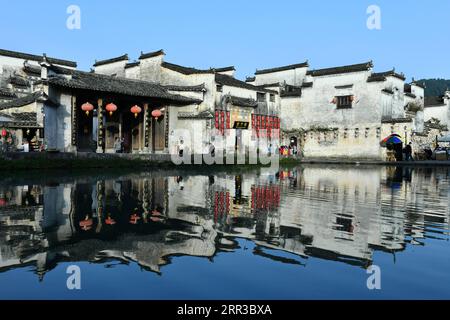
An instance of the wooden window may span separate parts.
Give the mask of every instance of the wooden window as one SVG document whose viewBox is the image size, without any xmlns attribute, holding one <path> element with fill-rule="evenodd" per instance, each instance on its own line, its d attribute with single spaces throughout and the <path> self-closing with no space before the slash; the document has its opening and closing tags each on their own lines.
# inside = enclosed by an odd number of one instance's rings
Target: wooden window
<svg viewBox="0 0 450 320">
<path fill-rule="evenodd" d="M 270 94 L 270 102 L 275 102 L 275 94 Z"/>
<path fill-rule="evenodd" d="M 257 92 L 257 102 L 265 102 L 266 100 L 266 94 L 264 93 Z"/>
<path fill-rule="evenodd" d="M 352 106 L 352 104 L 353 96 L 349 95 L 345 96 L 340 96 L 336 97 L 337 101 L 337 107 L 338 109 L 351 108 Z"/>
</svg>

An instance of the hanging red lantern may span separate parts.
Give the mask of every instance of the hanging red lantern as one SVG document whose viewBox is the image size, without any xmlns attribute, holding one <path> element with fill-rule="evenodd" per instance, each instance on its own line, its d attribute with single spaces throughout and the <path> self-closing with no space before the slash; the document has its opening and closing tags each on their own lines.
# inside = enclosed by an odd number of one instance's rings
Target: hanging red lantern
<svg viewBox="0 0 450 320">
<path fill-rule="evenodd" d="M 85 103 L 81 106 L 81 108 L 84 112 L 85 111 L 87 116 L 89 116 L 90 110 L 91 112 L 94 108 L 94 107 L 91 103 L 87 102 Z"/>
<path fill-rule="evenodd" d="M 157 109 L 155 110 L 153 110 L 151 114 L 157 121 L 158 119 L 158 118 L 162 116 L 162 114 L 161 110 Z"/>
<path fill-rule="evenodd" d="M 107 111 L 108 111 L 110 116 L 112 116 L 113 112 L 117 111 L 117 107 L 114 103 L 111 103 L 107 104 L 105 108 L 106 110 Z"/>
<path fill-rule="evenodd" d="M 7 202 L 6 199 L 2 198 L 0 198 L 0 206 L 6 206 Z"/>
<path fill-rule="evenodd" d="M 142 111 L 142 108 L 136 105 L 132 107 L 131 107 L 130 111 L 135 115 L 135 118 L 137 118 L 139 113 L 143 112 Z"/>
<path fill-rule="evenodd" d="M 6 129 L 3 128 L 1 132 L 1 136 L 4 137 L 8 136 L 7 135 L 7 133 Z"/>
</svg>

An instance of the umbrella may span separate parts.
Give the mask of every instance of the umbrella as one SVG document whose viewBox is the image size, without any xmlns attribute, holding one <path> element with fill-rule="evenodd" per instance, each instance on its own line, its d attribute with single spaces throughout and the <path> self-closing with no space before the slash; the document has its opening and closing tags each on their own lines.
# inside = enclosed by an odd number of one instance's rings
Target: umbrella
<svg viewBox="0 0 450 320">
<path fill-rule="evenodd" d="M 403 142 L 398 134 L 392 134 L 381 141 L 381 146 L 385 147 L 386 145 L 391 144 L 399 144 L 403 143 Z"/>
</svg>

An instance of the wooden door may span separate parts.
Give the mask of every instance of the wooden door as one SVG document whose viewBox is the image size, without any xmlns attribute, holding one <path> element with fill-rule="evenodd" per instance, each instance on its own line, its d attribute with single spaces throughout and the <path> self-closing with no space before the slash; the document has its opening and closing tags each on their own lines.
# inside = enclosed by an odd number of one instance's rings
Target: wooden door
<svg viewBox="0 0 450 320">
<path fill-rule="evenodd" d="M 157 120 L 155 119 L 154 118 L 153 127 L 154 132 L 153 137 L 153 141 L 154 151 L 163 151 L 165 147 L 165 122 L 163 117 L 162 117 Z"/>
</svg>

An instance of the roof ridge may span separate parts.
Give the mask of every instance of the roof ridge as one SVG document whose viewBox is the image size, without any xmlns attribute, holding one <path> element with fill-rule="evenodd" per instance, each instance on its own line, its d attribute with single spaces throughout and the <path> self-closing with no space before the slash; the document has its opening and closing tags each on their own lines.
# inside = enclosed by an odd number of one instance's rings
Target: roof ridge
<svg viewBox="0 0 450 320">
<path fill-rule="evenodd" d="M 22 52 L 3 49 L 0 49 L 0 55 L 18 58 L 26 60 L 30 60 L 40 62 L 43 60 L 43 56 L 27 53 Z M 76 68 L 77 67 L 77 63 L 73 61 L 56 58 L 47 57 L 48 61 L 55 64 L 64 65 Z"/>
<path fill-rule="evenodd" d="M 241 80 L 235 78 L 235 77 L 228 75 L 219 73 L 215 73 L 215 81 L 220 84 L 224 85 L 233 86 L 237 86 L 243 88 L 245 88 L 251 90 L 263 92 L 268 92 L 275 93 L 276 91 L 263 88 L 256 86 Z"/>
<path fill-rule="evenodd" d="M 180 73 L 187 74 L 185 75 L 200 73 L 208 73 L 215 74 L 214 70 L 210 69 L 198 69 L 191 67 L 187 67 L 180 65 L 164 61 L 161 65 L 164 67 L 168 67 L 167 68 Z"/>
<path fill-rule="evenodd" d="M 142 50 L 140 55 L 139 60 L 148 58 L 153 57 L 155 57 L 161 55 L 165 55 L 165 53 L 163 49 L 161 49 L 159 50 L 150 52 L 146 53 L 145 54 Z"/>
<path fill-rule="evenodd" d="M 102 60 L 96 60 L 94 64 L 93 63 L 94 68 L 95 66 L 99 66 L 108 64 L 116 62 L 125 60 L 129 60 L 128 54 L 123 54 L 123 55 L 116 57 L 111 58 Z"/>
<path fill-rule="evenodd" d="M 256 70 L 255 75 L 261 74 L 272 73 L 282 71 L 299 68 L 308 67 L 309 67 L 309 63 L 308 60 L 304 61 L 306 62 L 293 64 L 277 67 Z"/>
<path fill-rule="evenodd" d="M 236 71 L 235 66 L 227 66 L 229 67 L 214 68 L 210 68 L 210 69 L 215 71 L 216 72 L 232 71 Z"/>
</svg>

